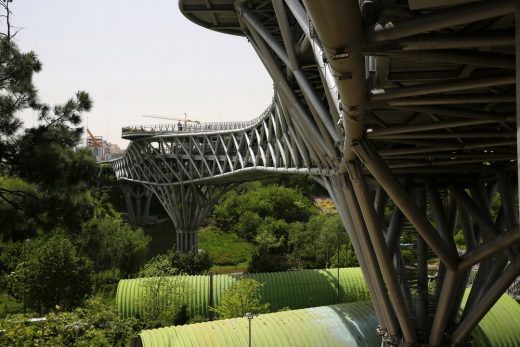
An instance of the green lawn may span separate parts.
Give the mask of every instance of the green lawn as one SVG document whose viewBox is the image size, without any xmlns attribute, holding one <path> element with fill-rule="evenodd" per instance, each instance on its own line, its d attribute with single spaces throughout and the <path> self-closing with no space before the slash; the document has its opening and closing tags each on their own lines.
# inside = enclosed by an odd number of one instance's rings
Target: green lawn
<svg viewBox="0 0 520 347">
<path fill-rule="evenodd" d="M 235 234 L 225 232 L 213 227 L 208 227 L 199 230 L 199 248 L 207 251 L 214 264 L 212 270 L 219 273 L 224 272 L 236 272 L 246 270 L 251 258 L 254 248 L 252 244 L 242 239 Z"/>
</svg>

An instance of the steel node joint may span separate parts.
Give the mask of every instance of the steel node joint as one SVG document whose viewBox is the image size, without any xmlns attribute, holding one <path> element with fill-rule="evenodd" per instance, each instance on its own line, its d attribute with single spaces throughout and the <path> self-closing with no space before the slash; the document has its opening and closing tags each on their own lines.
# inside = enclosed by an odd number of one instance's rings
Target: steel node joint
<svg viewBox="0 0 520 347">
<path fill-rule="evenodd" d="M 362 173 L 360 169 L 359 165 L 357 165 L 355 161 L 347 161 L 346 163 L 347 167 L 347 171 L 352 182 L 356 182 L 360 180 L 361 178 Z"/>
</svg>

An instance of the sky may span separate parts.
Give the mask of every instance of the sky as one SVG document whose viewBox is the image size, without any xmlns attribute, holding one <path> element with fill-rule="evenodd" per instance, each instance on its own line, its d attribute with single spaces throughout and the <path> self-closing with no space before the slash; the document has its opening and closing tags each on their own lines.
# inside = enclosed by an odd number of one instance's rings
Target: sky
<svg viewBox="0 0 520 347">
<path fill-rule="evenodd" d="M 129 142 L 120 138 L 122 126 L 129 125 L 163 123 L 168 121 L 141 117 L 145 114 L 178 117 L 185 113 L 192 119 L 203 121 L 249 120 L 258 116 L 270 103 L 273 93 L 272 82 L 256 54 L 245 38 L 223 34 L 200 27 L 186 19 L 179 11 L 177 0 L 156 0 L 152 2 L 131 0 L 89 1 L 71 0 L 29 1 L 15 0 L 11 5 L 13 15 L 12 24 L 23 28 L 14 39 L 23 51 L 35 51 L 43 65 L 42 71 L 35 76 L 35 84 L 39 91 L 40 99 L 52 105 L 65 102 L 79 90 L 86 90 L 93 100 L 93 108 L 84 118 L 83 126 L 89 128 L 95 135 L 102 136 L 124 148 Z M 27 126 L 32 126 L 35 118 L 32 113 L 23 117 Z"/>
</svg>

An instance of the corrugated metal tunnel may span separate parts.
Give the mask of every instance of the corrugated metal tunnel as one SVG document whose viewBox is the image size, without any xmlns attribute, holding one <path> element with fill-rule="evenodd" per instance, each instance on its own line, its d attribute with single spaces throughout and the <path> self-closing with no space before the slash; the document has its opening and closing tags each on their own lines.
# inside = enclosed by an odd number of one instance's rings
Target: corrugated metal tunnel
<svg viewBox="0 0 520 347">
<path fill-rule="evenodd" d="M 338 290 L 338 269 L 307 270 L 272 273 L 257 273 L 238 275 L 212 275 L 212 290 L 210 290 L 210 275 L 194 276 L 179 276 L 188 283 L 188 289 L 189 294 L 184 296 L 191 317 L 199 316 L 203 318 L 209 318 L 210 295 L 212 295 L 214 305 L 218 305 L 223 292 L 240 278 L 250 278 L 264 284 L 261 291 L 263 301 L 269 303 L 273 312 L 285 307 L 295 309 L 328 305 L 344 302 L 351 302 L 369 299 L 368 290 L 360 268 L 341 268 L 339 272 L 339 294 Z M 138 316 L 143 307 L 142 302 L 146 288 L 142 284 L 145 279 L 134 279 L 120 280 L 116 296 L 117 311 L 124 317 Z"/>
<path fill-rule="evenodd" d="M 259 315 L 252 320 L 252 346 L 276 346 L 313 347 L 318 346 L 379 347 L 381 342 L 375 331 L 378 324 L 371 302 L 360 302 L 341 304 Z M 239 347 L 248 346 L 249 330 L 247 317 L 223 320 L 142 331 L 134 340 L 131 347 L 207 346 Z M 503 295 L 501 298 L 473 331 L 473 347 L 516 347 L 520 345 L 520 305 L 507 295 Z"/>
</svg>

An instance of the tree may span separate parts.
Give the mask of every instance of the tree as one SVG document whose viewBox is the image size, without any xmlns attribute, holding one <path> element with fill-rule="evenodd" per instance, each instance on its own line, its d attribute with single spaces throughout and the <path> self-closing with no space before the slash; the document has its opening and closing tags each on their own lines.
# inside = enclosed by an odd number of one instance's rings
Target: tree
<svg viewBox="0 0 520 347">
<path fill-rule="evenodd" d="M 302 253 L 306 245 L 307 244 L 311 243 L 311 239 L 306 231 L 305 224 L 301 222 L 296 222 L 289 225 L 288 240 L 288 244 L 291 254 L 296 260 L 296 264 L 298 268 L 301 267 L 301 259 Z"/>
<path fill-rule="evenodd" d="M 57 234 L 45 241 L 41 241 L 29 251 L 23 262 L 19 263 L 14 272 L 7 277 L 9 293 L 18 300 L 25 301 L 29 307 L 40 313 L 45 313 L 57 306 L 67 309 L 71 309 L 81 304 L 88 294 L 92 293 L 93 275 L 92 264 L 88 258 L 78 255 L 71 241 L 63 235 Z"/>
<path fill-rule="evenodd" d="M 319 261 L 319 238 L 322 228 L 322 227 L 325 222 L 327 217 L 324 215 L 314 215 L 309 221 L 306 226 L 308 232 L 311 238 L 312 242 L 309 246 L 308 252 L 308 256 L 312 256 L 313 261 L 314 263 L 314 267 L 318 267 Z"/>
<path fill-rule="evenodd" d="M 150 241 L 150 237 L 146 236 L 141 228 L 134 229 L 120 220 L 108 216 L 102 218 L 92 219 L 88 224 L 84 233 L 79 239 L 78 243 L 80 247 L 89 257 L 94 263 L 96 271 L 100 271 L 108 269 L 112 270 L 112 280 L 115 281 L 116 270 L 120 269 L 120 274 L 123 278 L 136 273 L 144 263 L 148 250 L 148 245 Z"/>
<path fill-rule="evenodd" d="M 3 8 L 6 27 L 5 32 L 0 32 L 0 199 L 0 230 L 4 239 L 20 239 L 28 237 L 27 230 L 31 230 L 33 234 L 36 229 L 48 232 L 58 227 L 70 232 L 81 231 L 80 225 L 92 217 L 92 206 L 86 190 L 86 178 L 93 176 L 95 165 L 94 159 L 88 151 L 75 149 L 81 138 L 82 130 L 80 126 L 82 113 L 90 110 L 92 103 L 87 93 L 81 91 L 62 105 L 51 107 L 40 101 L 33 80 L 33 75 L 41 70 L 41 63 L 34 52 L 22 53 L 12 39 L 16 34 L 10 22 L 9 0 L 3 0 L 0 4 Z M 35 127 L 22 130 L 22 123 L 19 116 L 24 110 L 37 114 L 38 123 Z M 6 224 L 2 216 L 9 215 L 23 215 L 16 221 L 25 220 L 27 223 Z M 16 185 L 12 186 L 12 180 L 19 180 Z M 6 185 L 1 182 L 5 180 L 10 181 Z"/>
<path fill-rule="evenodd" d="M 226 290 L 222 296 L 220 304 L 215 308 L 213 308 L 214 312 L 223 319 L 229 318 L 242 317 L 248 312 L 256 314 L 268 312 L 269 307 L 269 303 L 263 303 L 262 300 L 260 290 L 263 284 L 251 279 L 241 279 L 233 284 L 231 287 Z"/>
<path fill-rule="evenodd" d="M 261 225 L 257 234 L 255 238 L 258 248 L 259 253 L 263 255 L 267 255 L 271 251 L 279 249 L 284 247 L 287 238 L 288 230 L 289 229 L 288 224 L 283 220 L 275 219 L 271 217 L 267 217 Z"/>
<path fill-rule="evenodd" d="M 331 258 L 341 247 L 348 239 L 344 226 L 338 214 L 334 214 L 332 215 L 327 215 L 325 220 L 321 227 L 318 239 L 318 262 L 325 265 L 325 267 L 329 267 L 331 262 Z"/>
<path fill-rule="evenodd" d="M 339 256 L 338 258 L 338 254 L 334 254 L 331 259 L 330 266 L 331 268 L 335 268 L 340 267 L 340 268 L 347 267 L 359 267 L 359 264 L 353 248 L 352 244 L 349 239 L 348 242 L 344 244 L 340 247 Z"/>
<path fill-rule="evenodd" d="M 217 226 L 222 230 L 235 232 L 238 235 L 250 241 L 254 240 L 259 229 L 264 220 L 269 217 L 275 220 L 282 220 L 287 223 L 290 223 L 298 221 L 305 222 L 317 211 L 311 201 L 301 193 L 295 189 L 274 185 L 264 186 L 254 185 L 241 193 L 236 191 L 232 191 L 226 194 L 214 208 L 213 217 Z"/>
</svg>

